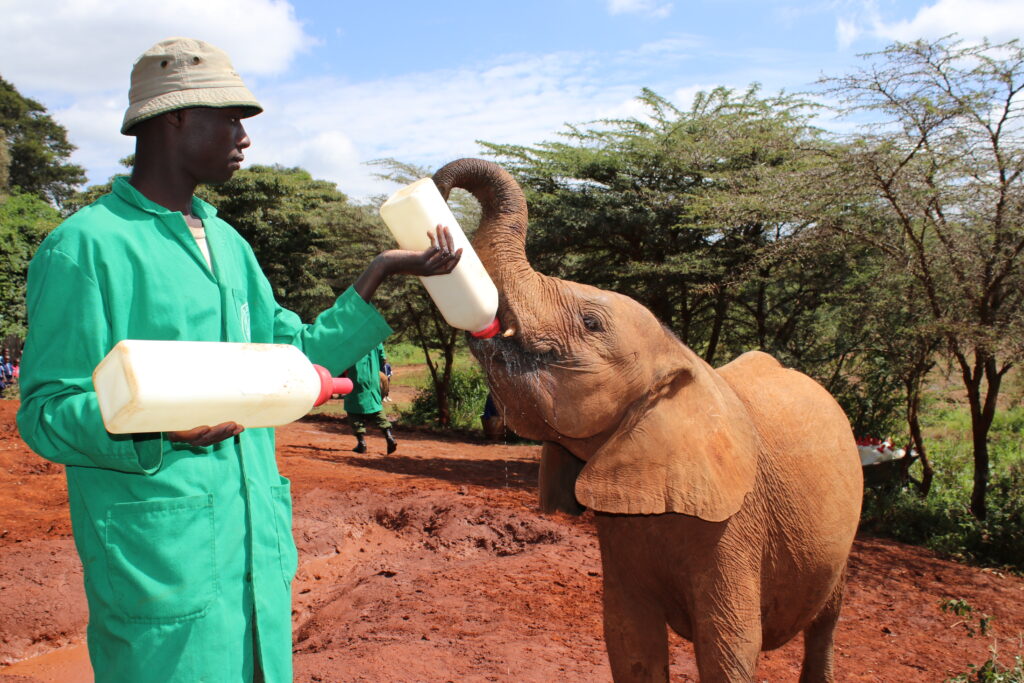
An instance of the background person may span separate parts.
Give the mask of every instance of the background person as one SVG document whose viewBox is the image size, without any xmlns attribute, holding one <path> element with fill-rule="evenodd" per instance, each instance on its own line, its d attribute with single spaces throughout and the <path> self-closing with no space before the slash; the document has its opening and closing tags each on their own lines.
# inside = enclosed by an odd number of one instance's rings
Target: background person
<svg viewBox="0 0 1024 683">
<path fill-rule="evenodd" d="M 352 380 L 354 386 L 353 391 L 344 397 L 344 405 L 350 426 L 357 440 L 357 444 L 352 450 L 357 453 L 365 453 L 367 449 L 365 439 L 367 424 L 371 423 L 382 431 L 386 441 L 387 454 L 393 454 L 397 448 L 397 442 L 392 433 L 392 426 L 383 409 L 383 396 L 381 378 L 386 359 L 383 343 L 379 345 L 346 371 L 345 375 Z"/>
<path fill-rule="evenodd" d="M 291 681 L 291 582 L 298 564 L 292 533 L 289 482 L 277 473 L 273 429 L 243 429 L 233 422 L 170 433 L 112 435 L 104 429 L 90 373 L 114 345 L 124 339 L 291 343 L 335 374 L 354 363 L 392 332 L 369 301 L 381 281 L 394 272 L 427 275 L 450 272 L 460 258 L 446 229 L 437 228 L 437 245 L 423 252 L 392 250 L 378 255 L 356 282 L 310 325 L 277 304 L 248 243 L 193 192 L 199 183 L 225 183 L 239 167 L 250 142 L 241 121 L 262 111 L 221 50 L 201 41 L 176 38 L 162 41 L 142 55 L 132 69 L 130 99 L 121 132 L 136 137 L 136 160 L 130 179 L 116 178 L 111 192 L 69 218 L 46 238 L 29 266 L 27 293 L 29 330 L 22 358 L 20 434 L 38 454 L 66 466 L 71 515 L 89 606 L 88 645 L 96 682 Z"/>
</svg>

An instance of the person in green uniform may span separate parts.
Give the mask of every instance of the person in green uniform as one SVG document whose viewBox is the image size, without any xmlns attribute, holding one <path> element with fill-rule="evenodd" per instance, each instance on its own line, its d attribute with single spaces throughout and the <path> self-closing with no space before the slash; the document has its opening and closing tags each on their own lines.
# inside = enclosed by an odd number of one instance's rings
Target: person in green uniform
<svg viewBox="0 0 1024 683">
<path fill-rule="evenodd" d="M 383 344 L 379 344 L 371 352 L 362 358 L 344 373 L 353 383 L 353 391 L 344 396 L 344 405 L 350 425 L 357 440 L 357 444 L 352 450 L 357 453 L 365 453 L 367 449 L 365 438 L 368 423 L 372 423 L 383 431 L 386 442 L 387 455 L 393 454 L 397 448 L 397 443 L 391 431 L 392 425 L 384 412 L 380 378 L 386 359 Z"/>
<path fill-rule="evenodd" d="M 262 111 L 221 50 L 200 41 L 178 38 L 159 42 L 136 61 L 122 133 L 136 137 L 136 162 L 130 178 L 116 178 L 111 192 L 67 219 L 44 240 L 29 267 L 27 294 L 29 329 L 23 356 L 18 427 L 25 441 L 41 456 L 65 465 L 74 538 L 83 566 L 89 611 L 88 648 L 97 683 L 291 681 L 291 582 L 297 568 L 289 482 L 277 472 L 273 429 L 244 429 L 233 423 L 200 426 L 184 432 L 114 435 L 105 431 L 91 378 L 94 367 L 123 338 L 296 344 L 313 361 L 339 374 L 387 337 L 391 329 L 369 302 L 380 283 L 392 273 L 431 275 L 450 272 L 459 259 L 448 232 L 440 226 L 425 252 L 391 250 L 378 255 L 354 284 L 310 325 L 277 304 L 249 245 L 211 206 L 193 196 L 197 184 L 226 182 L 240 166 L 249 141 L 241 120 Z"/>
</svg>

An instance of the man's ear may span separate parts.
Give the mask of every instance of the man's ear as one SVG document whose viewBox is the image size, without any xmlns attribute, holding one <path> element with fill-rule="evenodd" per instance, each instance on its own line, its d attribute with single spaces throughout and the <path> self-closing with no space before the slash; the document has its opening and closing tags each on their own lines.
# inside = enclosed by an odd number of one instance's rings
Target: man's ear
<svg viewBox="0 0 1024 683">
<path fill-rule="evenodd" d="M 163 113 L 157 118 L 162 119 L 162 122 L 175 128 L 181 128 L 185 124 L 185 119 L 188 115 L 187 109 L 180 109 Z"/>
</svg>

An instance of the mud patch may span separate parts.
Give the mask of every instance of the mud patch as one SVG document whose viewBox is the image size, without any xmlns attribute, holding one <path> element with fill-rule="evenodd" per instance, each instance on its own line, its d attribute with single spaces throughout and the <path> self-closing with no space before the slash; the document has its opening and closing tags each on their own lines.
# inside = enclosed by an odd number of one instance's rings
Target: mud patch
<svg viewBox="0 0 1024 683">
<path fill-rule="evenodd" d="M 536 545 L 556 543 L 562 540 L 563 534 L 556 525 L 539 518 L 503 510 L 480 509 L 479 504 L 455 504 L 444 502 L 417 500 L 401 505 L 392 505 L 376 510 L 373 514 L 374 521 L 381 526 L 415 540 L 431 551 L 451 550 L 464 556 L 473 550 L 481 550 L 499 557 L 518 554 Z"/>
</svg>

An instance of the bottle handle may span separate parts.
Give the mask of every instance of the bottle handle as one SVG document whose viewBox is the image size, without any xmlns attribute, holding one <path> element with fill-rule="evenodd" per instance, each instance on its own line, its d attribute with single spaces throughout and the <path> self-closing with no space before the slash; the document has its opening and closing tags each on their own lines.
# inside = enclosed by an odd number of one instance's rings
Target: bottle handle
<svg viewBox="0 0 1024 683">
<path fill-rule="evenodd" d="M 329 370 L 322 366 L 314 364 L 313 367 L 316 371 L 321 381 L 321 390 L 316 400 L 313 405 L 315 407 L 321 405 L 331 398 L 332 395 L 345 395 L 352 392 L 354 386 L 352 381 L 347 378 L 336 378 L 332 376 Z"/>
</svg>

